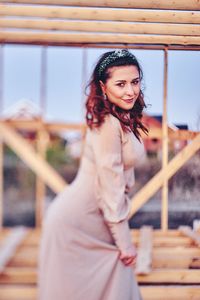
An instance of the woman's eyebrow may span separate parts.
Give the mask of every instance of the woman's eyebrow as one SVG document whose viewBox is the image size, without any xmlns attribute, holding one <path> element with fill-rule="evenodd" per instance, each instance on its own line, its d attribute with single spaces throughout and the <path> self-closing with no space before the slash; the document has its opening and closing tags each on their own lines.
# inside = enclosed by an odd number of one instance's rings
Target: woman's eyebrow
<svg viewBox="0 0 200 300">
<path fill-rule="evenodd" d="M 126 82 L 126 80 L 117 80 L 114 82 Z M 132 81 L 140 79 L 140 77 L 135 77 L 137 78 L 133 78 Z"/>
</svg>

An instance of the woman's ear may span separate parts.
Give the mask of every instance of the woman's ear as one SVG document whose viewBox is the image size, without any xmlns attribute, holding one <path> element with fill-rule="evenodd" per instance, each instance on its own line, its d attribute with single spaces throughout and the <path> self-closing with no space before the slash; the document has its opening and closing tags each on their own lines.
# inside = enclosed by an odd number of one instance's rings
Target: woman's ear
<svg viewBox="0 0 200 300">
<path fill-rule="evenodd" d="M 104 83 L 100 80 L 99 82 L 102 90 L 103 95 L 104 94 L 106 94 L 106 91 Z"/>
</svg>

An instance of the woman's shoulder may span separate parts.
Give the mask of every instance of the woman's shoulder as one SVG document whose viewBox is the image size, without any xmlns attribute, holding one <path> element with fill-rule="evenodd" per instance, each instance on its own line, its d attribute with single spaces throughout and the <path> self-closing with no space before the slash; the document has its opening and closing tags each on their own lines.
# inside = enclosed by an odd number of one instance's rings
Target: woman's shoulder
<svg viewBox="0 0 200 300">
<path fill-rule="evenodd" d="M 97 135 L 101 135 L 105 136 L 110 135 L 108 136 L 115 135 L 121 135 L 122 131 L 121 125 L 119 120 L 114 116 L 110 114 L 109 114 L 107 115 L 106 115 L 102 123 L 99 127 L 96 127 L 92 129 L 88 129 L 89 133 L 96 136 Z"/>
<path fill-rule="evenodd" d="M 113 116 L 112 114 L 108 114 L 107 116 L 106 114 L 104 121 L 102 125 L 108 126 L 112 128 L 114 128 L 118 130 L 121 129 L 121 125 L 120 122 L 117 117 Z"/>
</svg>

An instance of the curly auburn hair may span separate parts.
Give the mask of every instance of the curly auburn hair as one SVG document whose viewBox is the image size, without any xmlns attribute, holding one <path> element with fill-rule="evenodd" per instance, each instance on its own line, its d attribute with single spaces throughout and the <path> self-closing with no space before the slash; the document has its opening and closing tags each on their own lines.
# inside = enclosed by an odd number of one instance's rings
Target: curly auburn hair
<svg viewBox="0 0 200 300">
<path fill-rule="evenodd" d="M 143 76 L 142 70 L 137 60 L 134 56 L 123 57 L 119 57 L 114 61 L 108 64 L 105 68 L 100 74 L 99 68 L 104 60 L 110 55 L 114 53 L 114 51 L 110 51 L 103 54 L 100 58 L 96 65 L 92 74 L 91 79 L 89 83 L 86 88 L 90 88 L 89 94 L 86 101 L 86 122 L 90 129 L 96 128 L 101 126 L 104 121 L 106 115 L 111 114 L 117 118 L 120 122 L 122 128 L 125 132 L 132 131 L 139 141 L 141 136 L 138 129 L 140 129 L 146 134 L 148 133 L 148 129 L 144 125 L 142 122 L 142 111 L 146 105 L 144 101 L 144 95 L 141 89 L 137 99 L 133 107 L 129 112 L 129 114 L 123 109 L 119 107 L 107 100 L 103 94 L 102 89 L 100 85 L 100 80 L 105 84 L 110 77 L 110 68 L 118 66 L 128 66 L 132 65 L 137 67 L 139 74 L 141 80 Z"/>
</svg>

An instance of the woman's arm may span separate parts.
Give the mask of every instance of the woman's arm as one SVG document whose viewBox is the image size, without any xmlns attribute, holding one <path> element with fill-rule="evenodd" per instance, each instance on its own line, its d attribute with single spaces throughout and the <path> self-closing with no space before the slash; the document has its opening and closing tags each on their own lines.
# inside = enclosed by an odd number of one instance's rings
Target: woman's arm
<svg viewBox="0 0 200 300">
<path fill-rule="evenodd" d="M 128 218 L 130 207 L 129 198 L 125 192 L 126 188 L 126 182 L 124 174 L 124 167 L 122 159 L 122 136 L 120 123 L 114 116 L 108 116 L 101 128 L 95 131 L 93 135 L 93 149 L 97 168 L 99 201 L 99 205 L 104 217 L 106 223 L 115 241 L 116 245 L 120 251 L 120 257 L 125 264 L 129 265 L 135 259 L 136 251 L 133 245 L 128 224 Z"/>
</svg>

